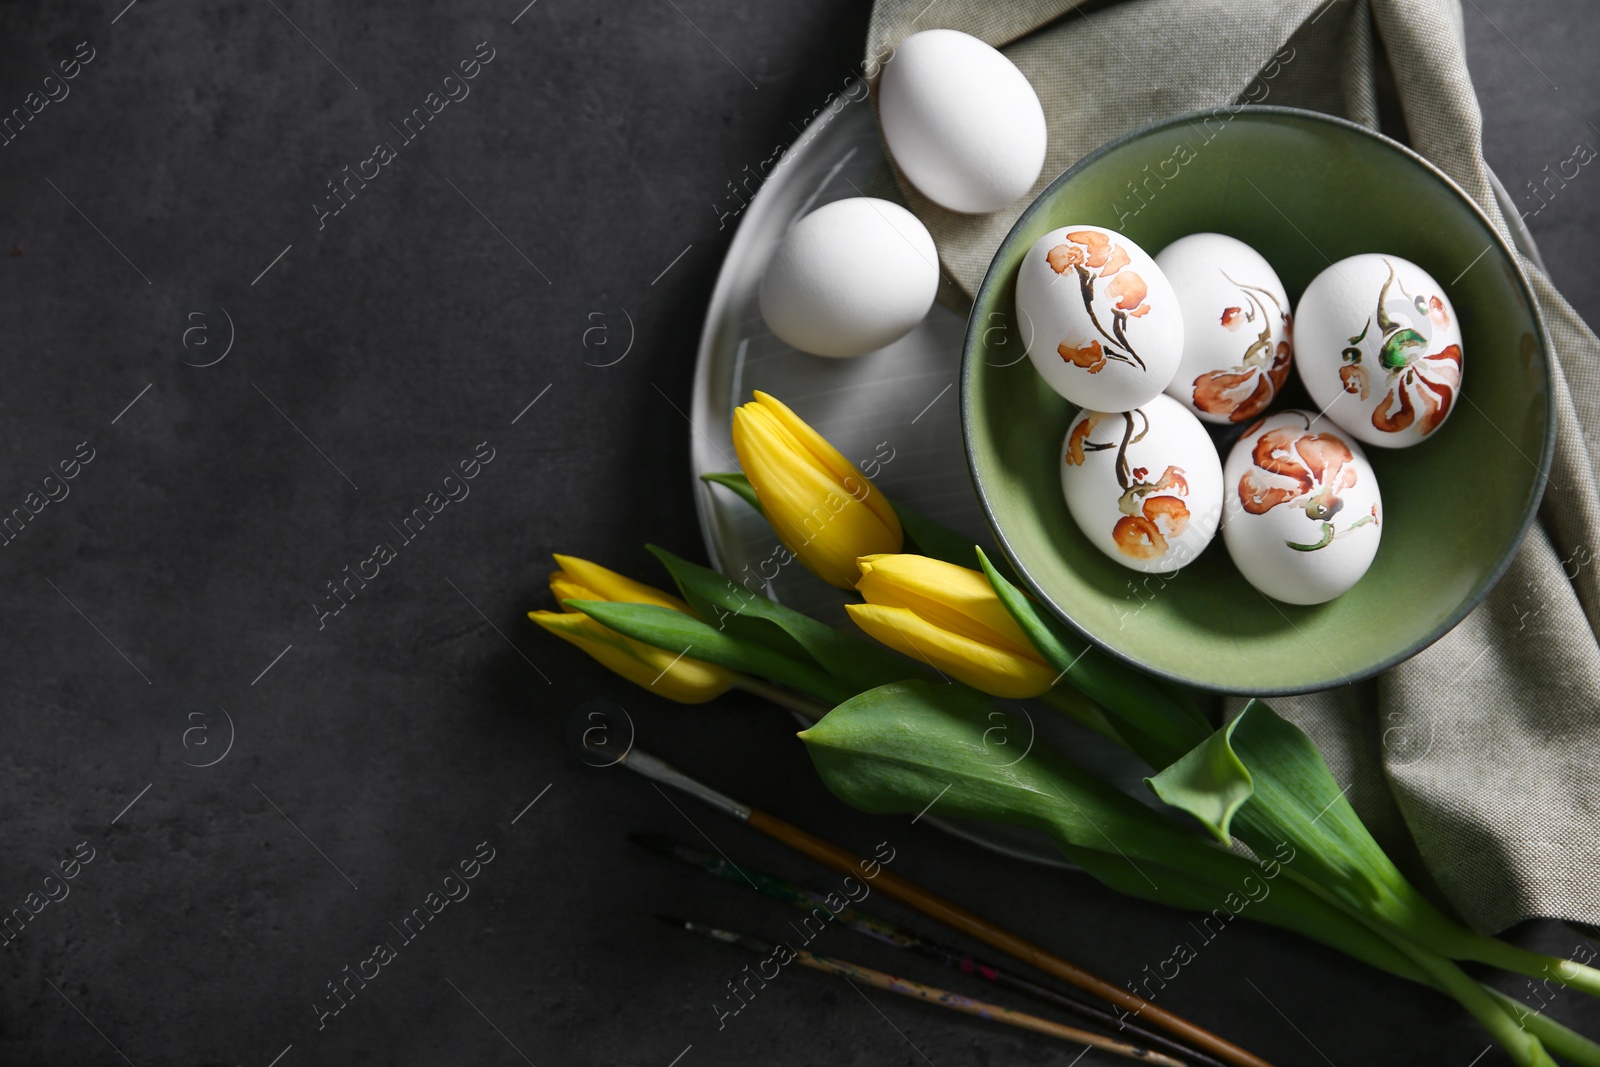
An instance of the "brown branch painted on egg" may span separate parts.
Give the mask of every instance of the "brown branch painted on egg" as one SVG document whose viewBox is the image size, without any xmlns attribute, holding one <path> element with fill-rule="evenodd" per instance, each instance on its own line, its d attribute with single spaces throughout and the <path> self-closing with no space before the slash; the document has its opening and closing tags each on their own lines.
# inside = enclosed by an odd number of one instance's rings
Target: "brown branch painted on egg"
<svg viewBox="0 0 1600 1067">
<path fill-rule="evenodd" d="M 1143 560 L 1158 559 L 1168 551 L 1170 539 L 1181 535 L 1188 525 L 1191 513 L 1180 498 L 1189 494 L 1184 468 L 1169 465 L 1159 478 L 1151 482 L 1147 468 L 1131 466 L 1127 458 L 1127 448 L 1143 439 L 1149 430 L 1149 419 L 1140 408 L 1120 414 L 1125 423 L 1120 442 L 1092 442 L 1087 437 L 1107 415 L 1097 412 L 1087 413 L 1070 435 L 1065 463 L 1080 467 L 1085 461 L 1087 453 L 1117 448 L 1115 469 L 1119 487 L 1123 490 L 1117 504 L 1123 515 L 1113 527 L 1112 536 L 1119 550 L 1126 555 Z M 1135 414 L 1144 424 L 1135 434 Z"/>
<path fill-rule="evenodd" d="M 1236 330 L 1260 316 L 1261 331 L 1232 368 L 1200 374 L 1193 382 L 1193 401 L 1198 409 L 1239 422 L 1256 417 L 1268 407 L 1286 381 L 1291 357 L 1292 318 L 1270 290 L 1236 281 L 1223 270 L 1222 275 L 1243 294 L 1247 306 L 1225 308 L 1219 321 L 1226 329 Z M 1273 311 L 1283 323 L 1284 339 L 1274 346 L 1271 340 Z M 1272 303 L 1271 313 L 1262 297 Z"/>
<path fill-rule="evenodd" d="M 1142 277 L 1132 270 L 1123 270 L 1132 261 L 1126 249 L 1103 234 L 1088 229 L 1067 233 L 1067 240 L 1051 249 L 1046 260 L 1057 274 L 1064 274 L 1069 267 L 1075 271 L 1086 313 L 1102 340 L 1092 339 L 1085 345 L 1074 347 L 1063 340 L 1056 348 L 1062 359 L 1094 374 L 1103 369 L 1110 360 L 1147 370 L 1146 365 L 1126 336 L 1128 318 L 1140 318 L 1149 312 L 1148 289 Z M 1107 295 L 1117 298 L 1111 307 L 1111 331 L 1107 331 L 1095 310 L 1095 282 L 1113 278 L 1106 287 Z"/>
</svg>

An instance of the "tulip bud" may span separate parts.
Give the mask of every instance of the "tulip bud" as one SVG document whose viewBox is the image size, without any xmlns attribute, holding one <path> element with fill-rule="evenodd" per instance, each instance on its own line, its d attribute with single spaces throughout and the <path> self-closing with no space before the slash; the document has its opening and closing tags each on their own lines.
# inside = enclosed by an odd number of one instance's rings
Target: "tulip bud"
<svg viewBox="0 0 1600 1067">
<path fill-rule="evenodd" d="M 885 496 L 826 440 L 774 397 L 757 391 L 755 401 L 735 409 L 732 436 L 741 465 L 773 530 L 802 564 L 829 583 L 846 590 L 855 586 L 858 556 L 898 552 L 904 540 L 900 521 Z"/>
<path fill-rule="evenodd" d="M 532 611 L 528 616 L 547 631 L 573 644 L 617 674 L 668 699 L 685 704 L 702 703 L 722 694 L 733 684 L 734 674 L 722 668 L 690 659 L 623 636 L 578 611 Z M 692 614 L 686 602 L 663 591 L 628 578 L 596 564 L 570 556 L 554 556 L 562 569 L 550 575 L 550 588 L 558 600 L 590 600 L 647 604 Z"/>
<path fill-rule="evenodd" d="M 852 620 L 872 637 L 974 688 L 1001 698 L 1019 699 L 1039 696 L 1052 688 L 1057 675 L 1020 629 L 981 572 L 922 556 L 897 554 L 865 556 L 859 560 L 860 579 L 856 588 L 868 603 L 846 605 Z"/>
</svg>

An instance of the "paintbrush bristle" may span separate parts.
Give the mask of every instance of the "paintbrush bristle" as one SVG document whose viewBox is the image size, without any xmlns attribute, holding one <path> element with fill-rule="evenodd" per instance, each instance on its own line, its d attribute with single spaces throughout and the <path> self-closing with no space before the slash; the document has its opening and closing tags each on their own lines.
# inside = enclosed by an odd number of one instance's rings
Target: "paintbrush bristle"
<svg viewBox="0 0 1600 1067">
<path fill-rule="evenodd" d="M 669 925 L 724 943 L 738 946 L 757 953 L 766 953 L 772 950 L 768 943 L 751 936 L 686 920 L 681 920 L 657 913 L 656 918 Z"/>
</svg>

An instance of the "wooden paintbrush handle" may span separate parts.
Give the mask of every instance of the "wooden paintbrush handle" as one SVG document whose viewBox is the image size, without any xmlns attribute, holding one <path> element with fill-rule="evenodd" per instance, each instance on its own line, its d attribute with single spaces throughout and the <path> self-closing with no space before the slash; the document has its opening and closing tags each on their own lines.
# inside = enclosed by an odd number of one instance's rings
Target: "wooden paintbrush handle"
<svg viewBox="0 0 1600 1067">
<path fill-rule="evenodd" d="M 1097 1034 L 923 984 L 848 962 L 798 951 L 795 957 L 801 964 L 816 970 L 837 975 L 900 995 L 929 1002 L 948 1009 L 1071 1042 L 1083 1044 L 1158 1067 L 1188 1067 L 1184 1062 L 1163 1054 Z"/>
<path fill-rule="evenodd" d="M 1158 1026 L 1188 1043 L 1238 1067 L 1273 1067 L 1270 1063 L 1220 1037 L 1112 983 L 1049 952 L 1023 938 L 888 871 L 880 870 L 873 879 L 876 889 L 941 922 L 1118 1007 L 1152 1025 Z M 759 809 L 750 809 L 748 824 L 826 865 L 845 873 L 862 875 L 864 862 L 845 850 Z"/>
</svg>

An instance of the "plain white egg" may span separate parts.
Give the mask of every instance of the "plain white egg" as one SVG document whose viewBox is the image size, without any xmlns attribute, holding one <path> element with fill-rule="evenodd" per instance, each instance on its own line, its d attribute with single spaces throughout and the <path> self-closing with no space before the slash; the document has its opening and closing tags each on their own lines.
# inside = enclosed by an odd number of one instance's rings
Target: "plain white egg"
<svg viewBox="0 0 1600 1067">
<path fill-rule="evenodd" d="M 879 349 L 905 335 L 923 319 L 936 296 L 939 278 L 936 245 L 922 222 L 900 205 L 874 198 L 849 198 L 824 205 L 794 223 L 780 242 L 764 272 L 759 289 L 760 312 L 773 333 L 792 346 L 820 356 L 851 357 Z"/>
<path fill-rule="evenodd" d="M 1382 447 L 1407 447 L 1419 443 L 1441 427 L 1455 407 L 1463 375 L 1462 337 L 1457 317 L 1442 285 L 1418 265 L 1394 255 L 1367 253 L 1347 258 L 1329 266 L 1308 285 L 1296 309 L 1296 365 L 1313 402 L 1333 421 L 1363 442 Z"/>
<path fill-rule="evenodd" d="M 1155 256 L 1155 261 L 1174 289 L 1183 317 L 1183 351 L 1178 370 L 1166 390 L 1204 421 L 1221 424 L 1248 422 L 1262 415 L 1282 388 L 1289 373 L 1292 353 L 1291 306 L 1284 286 L 1267 260 L 1241 240 L 1218 233 L 1196 233 L 1175 241 Z"/>
<path fill-rule="evenodd" d="M 1184 347 L 1184 319 L 1173 288 L 1153 259 L 1127 237 L 1097 226 L 1080 225 L 1057 228 L 1042 236 L 1025 255 L 1018 272 L 1015 300 L 1019 323 L 1032 364 L 1056 392 L 1081 407 L 1101 411 L 1125 411 L 1143 405 L 1162 393 L 1176 373 Z"/>
<path fill-rule="evenodd" d="M 1141 407 L 1121 414 L 1085 410 L 1073 421 L 1063 445 L 1060 480 L 1068 509 L 1083 532 L 1107 557 L 1141 572 L 1173 571 L 1190 563 L 1212 541 L 1221 518 L 1224 482 L 1221 463 L 1209 435 L 1196 417 L 1170 396 L 1158 395 Z"/>
<path fill-rule="evenodd" d="M 1383 508 L 1376 476 L 1361 448 L 1330 422 L 1305 411 L 1293 410 L 1275 414 L 1250 427 L 1233 447 L 1223 471 L 1227 504 L 1223 527 L 1224 541 L 1236 566 L 1254 587 L 1273 599 L 1303 605 L 1323 603 L 1344 593 L 1365 575 L 1379 548 Z"/>
<path fill-rule="evenodd" d="M 1003 54 L 977 38 L 954 30 L 933 28 L 904 38 L 884 67 L 879 86 L 879 116 L 888 151 L 912 185 L 935 203 L 959 213 L 986 213 L 1002 208 L 1029 191 L 1043 169 L 1047 139 L 1045 116 L 1038 97 L 1022 72 Z"/>
</svg>

